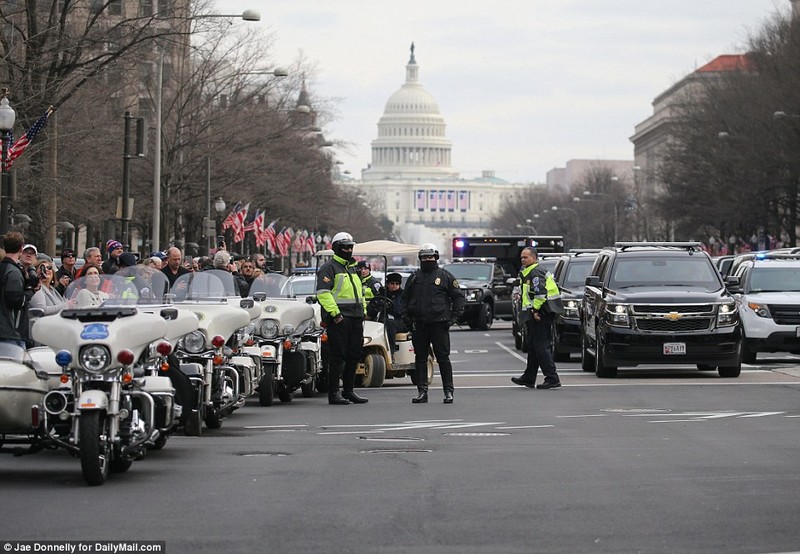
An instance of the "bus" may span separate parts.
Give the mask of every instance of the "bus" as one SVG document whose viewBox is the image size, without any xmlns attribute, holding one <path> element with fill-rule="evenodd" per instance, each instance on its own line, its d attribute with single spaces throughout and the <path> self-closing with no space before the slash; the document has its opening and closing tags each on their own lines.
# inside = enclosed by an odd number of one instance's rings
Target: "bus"
<svg viewBox="0 0 800 554">
<path fill-rule="evenodd" d="M 452 243 L 452 256 L 453 260 L 460 258 L 495 258 L 508 274 L 517 275 L 521 267 L 520 254 L 524 247 L 533 247 L 541 254 L 564 252 L 564 236 L 496 236 L 474 237 L 454 237 Z"/>
</svg>

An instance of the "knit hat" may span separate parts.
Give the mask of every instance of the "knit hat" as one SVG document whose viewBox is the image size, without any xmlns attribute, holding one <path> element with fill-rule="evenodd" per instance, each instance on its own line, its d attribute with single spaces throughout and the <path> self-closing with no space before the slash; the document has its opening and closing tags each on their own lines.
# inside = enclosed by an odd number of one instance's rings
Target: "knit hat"
<svg viewBox="0 0 800 554">
<path fill-rule="evenodd" d="M 394 272 L 396 273 L 389 273 L 386 277 L 386 282 L 389 283 L 395 283 L 402 284 L 402 275 L 399 273 Z"/>
<path fill-rule="evenodd" d="M 108 253 L 110 254 L 115 250 L 119 248 L 123 248 L 123 244 L 121 242 L 112 239 L 108 241 L 106 245 Z"/>
<path fill-rule="evenodd" d="M 60 256 L 61 258 L 62 259 L 70 257 L 75 257 L 75 251 L 71 249 L 66 248 L 64 249 L 63 249 Z"/>
<path fill-rule="evenodd" d="M 361 260 L 357 262 L 356 267 L 357 269 L 361 269 L 365 268 L 370 269 L 370 266 L 368 261 L 364 260 Z"/>
</svg>

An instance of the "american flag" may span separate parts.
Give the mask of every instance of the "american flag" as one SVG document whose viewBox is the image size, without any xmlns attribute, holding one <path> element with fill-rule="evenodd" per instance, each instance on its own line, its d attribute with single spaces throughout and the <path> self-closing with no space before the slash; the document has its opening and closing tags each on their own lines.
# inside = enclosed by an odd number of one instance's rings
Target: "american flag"
<svg viewBox="0 0 800 554">
<path fill-rule="evenodd" d="M 245 232 L 245 227 L 244 222 L 247 216 L 250 204 L 248 203 L 243 207 L 236 212 L 236 216 L 233 225 L 234 233 L 234 237 L 233 239 L 234 243 L 242 242 L 244 240 Z"/>
<path fill-rule="evenodd" d="M 18 140 L 14 142 L 10 132 L 8 139 L 9 148 L 8 149 L 8 158 L 5 170 L 10 169 L 12 162 L 22 154 L 37 134 L 46 124 L 50 115 L 53 111 L 52 105 Z M 7 146 L 0 143 L 0 152 Z"/>
<path fill-rule="evenodd" d="M 469 210 L 469 202 L 470 198 L 469 195 L 469 191 L 459 191 L 459 209 L 461 212 L 465 212 Z"/>
<path fill-rule="evenodd" d="M 450 190 L 447 193 L 447 211 L 451 212 L 455 211 L 456 205 L 456 191 Z"/>
<path fill-rule="evenodd" d="M 270 252 L 273 256 L 277 253 L 276 235 L 275 226 L 278 220 L 273 220 L 267 227 L 264 231 L 264 234 L 266 238 L 267 247 Z"/>
<path fill-rule="evenodd" d="M 237 203 L 233 209 L 222 223 L 222 229 L 226 230 L 230 228 L 233 228 L 236 220 L 236 215 L 241 207 L 241 202 L 237 202 Z"/>
<path fill-rule="evenodd" d="M 438 198 L 437 191 L 433 190 L 432 190 L 430 191 L 429 192 L 429 198 L 428 205 L 430 210 L 432 211 L 436 211 L 438 207 Z"/>
<path fill-rule="evenodd" d="M 276 234 L 275 241 L 275 245 L 276 249 L 281 257 L 285 257 L 289 255 L 288 254 L 289 245 L 286 241 L 285 232 L 284 234 L 285 228 Z"/>
<path fill-rule="evenodd" d="M 440 212 L 442 212 L 446 211 L 446 195 L 445 191 L 441 190 L 439 191 L 438 192 L 438 208 Z"/>
<path fill-rule="evenodd" d="M 255 236 L 256 246 L 264 246 L 266 242 L 266 238 L 264 226 L 264 216 L 265 212 L 257 210 L 256 215 L 252 224 Z"/>
</svg>

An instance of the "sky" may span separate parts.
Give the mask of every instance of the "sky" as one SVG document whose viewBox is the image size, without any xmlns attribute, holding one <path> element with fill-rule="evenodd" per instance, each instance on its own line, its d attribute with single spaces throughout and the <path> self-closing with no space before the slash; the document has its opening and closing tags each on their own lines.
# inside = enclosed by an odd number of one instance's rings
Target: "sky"
<svg viewBox="0 0 800 554">
<path fill-rule="evenodd" d="M 544 182 L 548 171 L 573 159 L 632 160 L 634 126 L 652 114 L 652 101 L 663 91 L 718 55 L 743 53 L 749 35 L 756 34 L 775 13 L 790 13 L 790 0 L 467 0 L 214 0 L 216 13 L 228 14 L 256 8 L 262 15 L 257 25 L 273 34 L 275 66 L 287 66 L 301 54 L 317 66 L 307 85 L 312 97 L 335 99 L 335 119 L 323 127 L 326 139 L 348 143 L 347 147 L 336 147 L 334 156 L 357 178 L 370 162 L 370 142 L 377 137 L 377 125 L 389 97 L 403 85 L 413 40 L 420 82 L 435 98 L 446 123 L 446 136 L 452 143 L 452 165 L 463 178 L 479 177 L 482 170 L 494 170 L 497 177 L 513 182 Z"/>
</svg>

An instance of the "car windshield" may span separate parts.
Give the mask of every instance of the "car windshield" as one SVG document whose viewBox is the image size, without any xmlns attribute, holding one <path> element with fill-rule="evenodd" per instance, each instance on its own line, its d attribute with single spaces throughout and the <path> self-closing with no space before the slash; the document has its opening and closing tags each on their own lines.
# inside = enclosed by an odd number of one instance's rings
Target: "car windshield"
<svg viewBox="0 0 800 554">
<path fill-rule="evenodd" d="M 493 274 L 493 265 L 480 263 L 460 263 L 456 264 L 448 264 L 442 267 L 453 274 L 457 279 L 464 280 L 490 282 Z"/>
<path fill-rule="evenodd" d="M 592 267 L 594 259 L 590 258 L 579 259 L 581 260 L 576 259 L 569 262 L 563 282 L 563 287 L 570 288 L 582 287 Z"/>
<path fill-rule="evenodd" d="M 756 267 L 751 272 L 748 292 L 800 292 L 800 267 Z"/>
<path fill-rule="evenodd" d="M 646 258 L 637 256 L 628 258 L 619 258 L 614 266 L 609 282 L 609 286 L 616 288 L 638 287 L 681 286 L 704 289 L 710 291 L 719 290 L 722 286 L 716 269 L 707 257 L 701 256 L 668 257 Z"/>
</svg>

